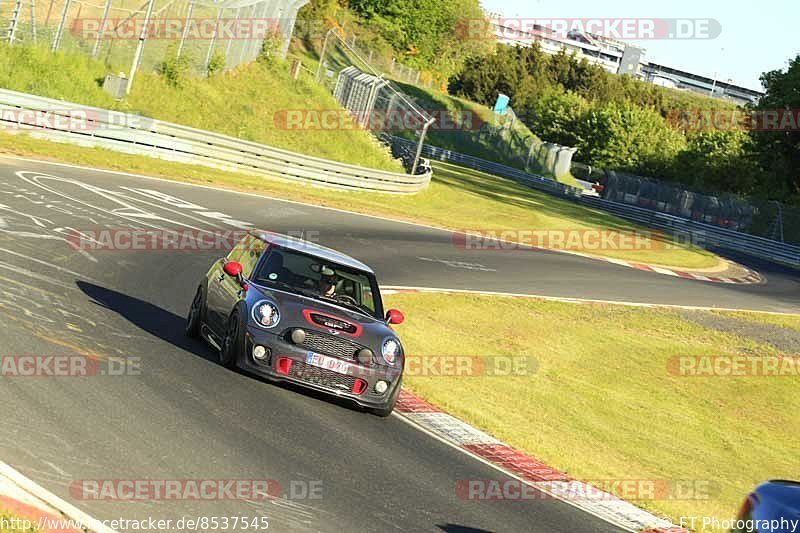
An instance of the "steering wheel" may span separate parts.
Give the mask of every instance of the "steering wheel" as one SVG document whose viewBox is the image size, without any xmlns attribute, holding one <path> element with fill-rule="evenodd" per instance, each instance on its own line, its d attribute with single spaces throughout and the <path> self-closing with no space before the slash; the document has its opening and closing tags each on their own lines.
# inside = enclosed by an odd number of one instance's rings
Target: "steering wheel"
<svg viewBox="0 0 800 533">
<path fill-rule="evenodd" d="M 334 297 L 338 300 L 345 300 L 350 301 L 353 305 L 358 306 L 359 306 L 359 304 L 356 299 L 348 295 L 340 294 L 338 294 Z"/>
</svg>

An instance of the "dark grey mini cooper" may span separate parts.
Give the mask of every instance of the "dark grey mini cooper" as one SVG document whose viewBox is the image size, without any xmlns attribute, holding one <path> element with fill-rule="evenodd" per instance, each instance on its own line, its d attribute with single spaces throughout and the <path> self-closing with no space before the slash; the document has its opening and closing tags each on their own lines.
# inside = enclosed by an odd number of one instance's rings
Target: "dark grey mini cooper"
<svg viewBox="0 0 800 533">
<path fill-rule="evenodd" d="M 186 334 L 195 337 L 200 336 L 219 350 L 221 364 L 227 367 L 238 367 L 269 379 L 290 382 L 348 399 L 380 416 L 387 416 L 392 412 L 400 392 L 404 365 L 403 347 L 390 325 L 403 323 L 403 314 L 394 309 L 384 312 L 378 285 L 373 271 L 366 265 L 344 254 L 306 241 L 262 231 L 252 231 L 241 240 L 226 257 L 214 263 L 198 287 L 187 319 Z"/>
</svg>

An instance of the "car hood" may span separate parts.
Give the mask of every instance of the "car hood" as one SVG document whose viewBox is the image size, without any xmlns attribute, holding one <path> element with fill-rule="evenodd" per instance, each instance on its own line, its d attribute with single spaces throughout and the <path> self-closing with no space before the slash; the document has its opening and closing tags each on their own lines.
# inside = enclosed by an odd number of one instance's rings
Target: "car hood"
<svg viewBox="0 0 800 533">
<path fill-rule="evenodd" d="M 277 303 L 282 318 L 276 329 L 283 331 L 288 328 L 298 327 L 314 329 L 345 338 L 376 350 L 380 350 L 380 344 L 388 337 L 397 337 L 392 329 L 382 320 L 324 301 L 258 285 L 252 285 L 253 290 L 249 291 L 247 299 L 252 307 L 258 300 L 267 299 Z"/>
</svg>

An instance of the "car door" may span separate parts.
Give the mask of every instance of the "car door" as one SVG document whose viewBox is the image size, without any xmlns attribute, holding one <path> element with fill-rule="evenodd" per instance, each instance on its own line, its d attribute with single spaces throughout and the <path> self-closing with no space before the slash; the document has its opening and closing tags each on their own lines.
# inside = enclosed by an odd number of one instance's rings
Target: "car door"
<svg viewBox="0 0 800 533">
<path fill-rule="evenodd" d="M 244 297 L 245 293 L 241 285 L 237 279 L 224 273 L 223 267 L 226 261 L 236 261 L 242 265 L 242 275 L 245 280 L 249 280 L 266 246 L 265 242 L 248 234 L 231 251 L 225 259 L 219 261 L 209 282 L 208 301 L 209 315 L 213 315 L 213 324 L 209 324 L 218 336 L 223 336 L 226 330 L 228 319 L 235 305 Z"/>
<path fill-rule="evenodd" d="M 241 287 L 236 279 L 226 274 L 223 269 L 225 262 L 234 261 L 241 263 L 247 243 L 251 237 L 248 235 L 238 242 L 227 256 L 217 261 L 210 271 L 208 279 L 207 302 L 207 317 L 208 325 L 219 338 L 224 335 L 228 317 L 235 303 L 233 299 L 235 294 Z"/>
</svg>

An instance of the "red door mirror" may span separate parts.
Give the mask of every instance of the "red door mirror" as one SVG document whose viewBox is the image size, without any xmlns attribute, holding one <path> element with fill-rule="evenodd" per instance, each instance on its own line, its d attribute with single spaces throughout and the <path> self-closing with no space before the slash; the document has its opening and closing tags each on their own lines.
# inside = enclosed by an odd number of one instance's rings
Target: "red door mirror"
<svg viewBox="0 0 800 533">
<path fill-rule="evenodd" d="M 242 266 L 240 263 L 233 261 L 229 261 L 224 264 L 223 270 L 226 274 L 232 277 L 238 277 L 242 272 Z"/>
<path fill-rule="evenodd" d="M 404 317 L 403 313 L 396 309 L 389 309 L 386 314 L 386 322 L 389 324 L 400 324 L 404 322 Z"/>
</svg>

